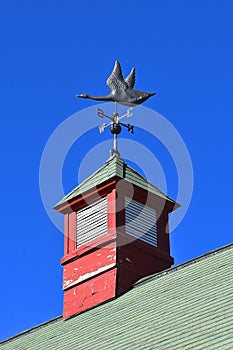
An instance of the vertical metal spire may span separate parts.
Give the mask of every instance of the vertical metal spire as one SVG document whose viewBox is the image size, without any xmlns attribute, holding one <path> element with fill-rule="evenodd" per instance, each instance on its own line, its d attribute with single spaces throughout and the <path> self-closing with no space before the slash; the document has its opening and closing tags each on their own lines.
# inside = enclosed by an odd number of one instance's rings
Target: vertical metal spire
<svg viewBox="0 0 233 350">
<path fill-rule="evenodd" d="M 100 133 L 103 133 L 104 129 L 109 126 L 110 126 L 110 131 L 113 135 L 114 136 L 113 143 L 113 149 L 110 150 L 110 156 L 113 157 L 117 157 L 121 158 L 121 156 L 118 150 L 118 142 L 117 135 L 120 134 L 120 133 L 122 129 L 121 125 L 127 128 L 129 132 L 134 133 L 134 126 L 129 124 L 125 124 L 121 122 L 122 119 L 126 117 L 127 118 L 131 117 L 133 115 L 132 111 L 132 107 L 130 107 L 124 115 L 120 116 L 119 115 L 117 109 L 118 105 L 116 101 L 114 104 L 115 104 L 114 112 L 111 117 L 107 115 L 100 109 L 98 109 L 98 115 L 101 119 L 105 117 L 111 120 L 111 122 L 107 124 L 108 123 L 103 123 L 103 124 L 99 126 L 99 129 Z"/>
</svg>

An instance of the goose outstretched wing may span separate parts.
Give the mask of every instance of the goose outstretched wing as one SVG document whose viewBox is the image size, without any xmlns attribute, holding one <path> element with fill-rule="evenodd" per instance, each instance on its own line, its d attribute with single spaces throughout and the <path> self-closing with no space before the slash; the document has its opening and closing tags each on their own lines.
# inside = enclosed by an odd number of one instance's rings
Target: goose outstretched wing
<svg viewBox="0 0 233 350">
<path fill-rule="evenodd" d="M 126 85 L 127 83 L 128 88 L 133 89 L 135 84 L 135 68 L 132 68 L 131 72 L 129 74 L 125 79 Z"/>
<path fill-rule="evenodd" d="M 112 72 L 106 82 L 108 86 L 111 91 L 117 90 L 121 90 L 121 89 L 125 90 L 129 87 L 123 78 L 121 67 L 118 61 L 116 61 Z"/>
</svg>

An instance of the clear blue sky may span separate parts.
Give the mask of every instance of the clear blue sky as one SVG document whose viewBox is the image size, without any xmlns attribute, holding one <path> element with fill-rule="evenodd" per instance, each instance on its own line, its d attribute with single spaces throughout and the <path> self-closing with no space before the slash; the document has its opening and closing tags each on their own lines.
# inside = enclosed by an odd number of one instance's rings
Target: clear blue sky
<svg viewBox="0 0 233 350">
<path fill-rule="evenodd" d="M 77 111 L 93 105 L 93 101 L 75 99 L 75 94 L 84 92 L 104 94 L 108 91 L 104 81 L 110 72 L 116 59 L 120 60 L 125 74 L 135 65 L 137 73 L 136 88 L 157 91 L 157 95 L 144 104 L 159 112 L 171 122 L 181 135 L 191 155 L 195 177 L 193 197 L 188 212 L 180 225 L 171 235 L 172 254 L 177 264 L 229 243 L 232 241 L 232 180 L 233 170 L 232 159 L 233 139 L 232 135 L 233 47 L 233 4 L 232 0 L 212 1 L 151 0 L 147 1 L 62 1 L 58 0 L 23 1 L 3 1 L 0 8 L 1 46 L 1 221 L 2 240 L 1 249 L 1 340 L 62 314 L 62 270 L 59 262 L 63 254 L 63 237 L 47 216 L 41 200 L 39 188 L 39 168 L 41 156 L 46 143 L 51 134 L 61 122 Z M 64 186 L 67 191 L 76 185 L 77 168 L 82 159 L 79 152 L 81 148 L 87 152 L 102 140 L 98 132 L 88 136 L 71 149 L 64 164 Z M 161 145 L 157 144 L 151 149 L 162 165 L 168 181 L 168 191 L 172 196 L 176 191 L 176 175 L 171 160 Z M 134 139 L 150 148 L 148 139 L 138 132 Z M 97 160 L 94 169 L 101 165 Z M 86 176 L 91 174 L 86 166 Z"/>
</svg>

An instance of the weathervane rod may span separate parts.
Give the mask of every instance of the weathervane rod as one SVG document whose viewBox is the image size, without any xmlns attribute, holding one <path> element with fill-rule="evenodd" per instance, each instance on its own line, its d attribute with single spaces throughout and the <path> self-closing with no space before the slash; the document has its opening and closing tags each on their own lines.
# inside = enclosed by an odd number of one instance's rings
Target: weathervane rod
<svg viewBox="0 0 233 350">
<path fill-rule="evenodd" d="M 124 118 L 128 118 L 132 116 L 132 107 L 130 107 L 124 115 L 120 116 L 119 116 L 118 112 L 116 112 L 117 108 L 117 104 L 115 101 L 114 107 L 115 105 L 114 112 L 111 117 L 105 114 L 103 110 L 99 108 L 98 109 L 98 116 L 101 118 L 105 118 L 105 117 L 111 120 L 111 122 L 107 124 L 108 123 L 103 123 L 103 124 L 99 126 L 99 130 L 101 134 L 102 133 L 106 127 L 110 126 L 110 131 L 113 135 L 113 147 L 110 152 L 111 157 L 121 157 L 119 152 L 118 149 L 118 141 L 117 134 L 118 136 L 121 132 L 122 128 L 121 126 L 122 126 L 126 127 L 128 131 L 134 134 L 134 126 L 129 124 L 125 124 L 120 121 Z"/>
<path fill-rule="evenodd" d="M 117 135 L 118 134 L 114 133 L 114 137 L 113 148 L 115 154 L 118 154 L 118 144 Z M 115 118 L 113 119 L 116 119 L 117 114 L 118 116 L 117 109 L 117 102 L 113 103 L 115 104 L 115 111 L 114 115 L 115 113 Z M 114 121 L 115 123 L 115 120 Z"/>
<path fill-rule="evenodd" d="M 118 145 L 117 134 L 114 133 L 114 143 L 113 148 L 115 153 L 117 154 L 118 152 Z"/>
</svg>

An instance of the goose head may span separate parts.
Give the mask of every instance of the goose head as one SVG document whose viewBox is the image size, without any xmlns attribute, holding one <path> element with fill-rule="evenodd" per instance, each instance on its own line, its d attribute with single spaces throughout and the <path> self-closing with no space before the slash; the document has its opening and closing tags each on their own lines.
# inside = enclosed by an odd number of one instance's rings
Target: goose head
<svg viewBox="0 0 233 350">
<path fill-rule="evenodd" d="M 87 94 L 79 94 L 81 95 L 76 95 L 76 97 L 81 98 L 89 98 L 89 95 Z"/>
</svg>

